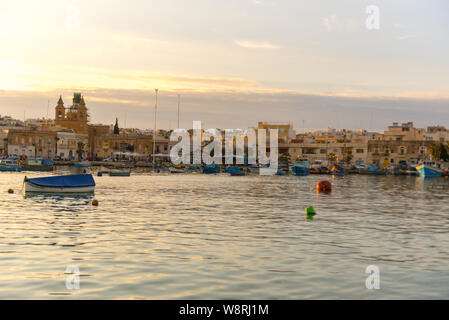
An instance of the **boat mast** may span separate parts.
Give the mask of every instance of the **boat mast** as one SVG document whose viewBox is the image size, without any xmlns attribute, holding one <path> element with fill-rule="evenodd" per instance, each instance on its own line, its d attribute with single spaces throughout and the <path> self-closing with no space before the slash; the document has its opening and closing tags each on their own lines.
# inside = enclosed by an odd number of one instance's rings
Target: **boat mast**
<svg viewBox="0 0 449 320">
<path fill-rule="evenodd" d="M 157 118 L 157 103 L 158 93 L 158 89 L 155 89 L 155 105 L 154 122 L 153 140 L 153 169 L 154 171 L 155 157 L 155 152 L 156 152 L 155 148 L 156 144 L 156 136 Z"/>
</svg>

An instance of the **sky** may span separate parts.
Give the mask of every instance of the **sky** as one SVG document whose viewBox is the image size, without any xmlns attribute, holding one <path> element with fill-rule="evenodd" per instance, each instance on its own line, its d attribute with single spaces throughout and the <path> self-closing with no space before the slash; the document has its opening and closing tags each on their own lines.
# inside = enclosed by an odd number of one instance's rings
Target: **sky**
<svg viewBox="0 0 449 320">
<path fill-rule="evenodd" d="M 121 126 L 151 128 L 154 122 L 155 88 L 159 89 L 158 112 L 158 127 L 173 127 L 177 125 L 177 94 L 181 95 L 180 127 L 191 128 L 193 120 L 202 120 L 205 127 L 231 128 L 255 126 L 258 121 L 290 122 L 298 129 L 340 128 L 382 130 L 394 121 L 401 122 L 414 121 L 417 126 L 449 125 L 449 2 L 442 0 L 417 1 L 413 0 L 339 0 L 306 1 L 292 0 L 166 0 L 162 1 L 138 0 L 121 1 L 111 0 L 82 1 L 46 0 L 36 1 L 0 0 L 0 113 L 22 118 L 53 116 L 56 103 L 61 94 L 68 107 L 74 91 L 83 92 L 93 123 L 114 123 L 117 116 Z M 366 11 L 371 4 L 379 9 L 379 28 L 369 29 L 365 23 L 372 13 Z"/>
</svg>

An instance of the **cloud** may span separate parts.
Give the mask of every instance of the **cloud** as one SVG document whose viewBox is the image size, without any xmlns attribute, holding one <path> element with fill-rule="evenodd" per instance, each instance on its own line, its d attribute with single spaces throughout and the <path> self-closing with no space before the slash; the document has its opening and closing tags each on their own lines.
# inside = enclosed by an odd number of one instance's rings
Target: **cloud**
<svg viewBox="0 0 449 320">
<path fill-rule="evenodd" d="M 336 14 L 332 14 L 326 17 L 322 18 L 321 17 L 321 22 L 324 28 L 329 32 L 331 32 L 337 30 L 347 32 L 353 32 L 357 30 L 357 22 L 351 19 L 342 19 L 338 18 Z"/>
<path fill-rule="evenodd" d="M 393 27 L 397 29 L 405 29 L 406 27 L 407 26 L 401 23 L 393 23 Z"/>
<path fill-rule="evenodd" d="M 337 16 L 334 14 L 333 14 L 329 16 L 321 19 L 322 23 L 322 24 L 328 32 L 331 32 L 336 27 L 337 23 Z"/>
<path fill-rule="evenodd" d="M 253 49 L 261 48 L 266 49 L 277 49 L 281 47 L 267 42 L 258 42 L 242 40 L 235 40 L 234 43 L 241 47 Z"/>
<path fill-rule="evenodd" d="M 415 38 L 418 36 L 414 34 L 410 34 L 408 35 L 399 36 L 397 39 L 403 41 L 401 40 L 405 40 Z"/>
</svg>

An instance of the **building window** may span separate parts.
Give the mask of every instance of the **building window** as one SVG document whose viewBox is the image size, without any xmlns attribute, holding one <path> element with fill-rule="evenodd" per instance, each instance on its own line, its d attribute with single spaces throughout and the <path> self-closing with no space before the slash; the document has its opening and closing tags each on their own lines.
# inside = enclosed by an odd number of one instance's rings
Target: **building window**
<svg viewBox="0 0 449 320">
<path fill-rule="evenodd" d="M 364 153 L 364 149 L 356 149 L 356 153 Z"/>
</svg>

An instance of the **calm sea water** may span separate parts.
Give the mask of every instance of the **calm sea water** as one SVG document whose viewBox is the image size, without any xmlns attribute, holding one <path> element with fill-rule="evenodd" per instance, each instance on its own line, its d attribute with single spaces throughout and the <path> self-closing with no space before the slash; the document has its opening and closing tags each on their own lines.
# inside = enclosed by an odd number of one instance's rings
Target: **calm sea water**
<svg viewBox="0 0 449 320">
<path fill-rule="evenodd" d="M 315 175 L 306 177 L 256 176 L 237 177 L 195 174 L 169 175 L 140 172 L 128 177 L 95 177 L 97 186 L 95 195 L 86 197 L 36 196 L 24 198 L 20 191 L 25 173 L 1 173 L 0 181 L 0 298 L 49 299 L 129 299 L 138 298 L 161 299 L 328 299 L 449 298 L 449 180 L 444 178 L 427 180 L 413 177 L 374 177 L 354 175 L 334 178 Z M 365 285 L 367 265 L 377 265 L 380 270 L 380 290 L 368 290 Z M 66 269 L 71 264 L 80 269 L 80 290 L 66 289 Z M 319 179 L 331 179 L 334 191 L 327 195 L 316 195 L 315 186 Z M 318 213 L 312 222 L 304 219 L 304 208 L 312 204 Z M 89 204 L 94 197 L 101 204 L 95 208 Z M 15 194 L 7 194 L 7 188 L 14 188 Z M 26 173 L 29 177 L 43 175 Z"/>
</svg>

